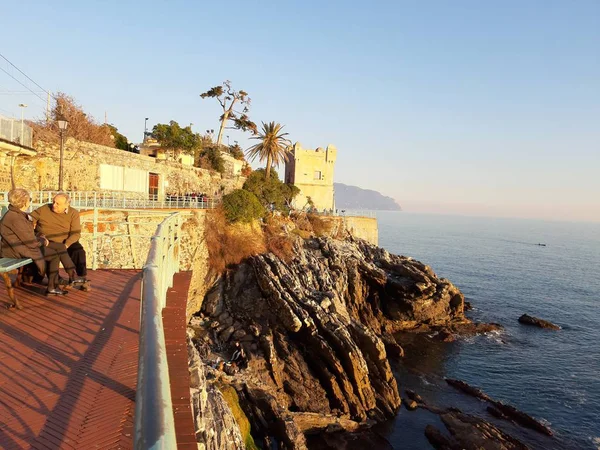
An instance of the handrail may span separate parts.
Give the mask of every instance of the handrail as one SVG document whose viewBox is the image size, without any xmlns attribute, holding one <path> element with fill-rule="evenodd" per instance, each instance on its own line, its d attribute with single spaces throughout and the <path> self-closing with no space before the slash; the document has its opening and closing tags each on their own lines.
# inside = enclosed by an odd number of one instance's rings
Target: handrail
<svg viewBox="0 0 600 450">
<path fill-rule="evenodd" d="M 179 258 L 181 219 L 181 213 L 173 213 L 158 226 L 155 234 L 152 238 L 147 260 L 142 273 L 142 291 L 137 388 L 136 393 L 134 449 L 139 450 L 176 449 L 176 439 L 164 331 L 162 319 L 162 311 L 166 304 L 167 289 L 172 286 L 173 276 L 179 269 Z"/>
</svg>

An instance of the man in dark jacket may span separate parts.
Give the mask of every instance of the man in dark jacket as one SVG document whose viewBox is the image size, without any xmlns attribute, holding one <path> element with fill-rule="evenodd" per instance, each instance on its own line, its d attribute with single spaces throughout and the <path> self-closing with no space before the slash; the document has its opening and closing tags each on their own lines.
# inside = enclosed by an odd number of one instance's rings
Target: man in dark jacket
<svg viewBox="0 0 600 450">
<path fill-rule="evenodd" d="M 17 258 L 32 258 L 41 274 L 48 273 L 48 284 L 47 295 L 63 295 L 67 293 L 58 287 L 58 274 L 60 262 L 60 255 L 54 249 L 47 247 L 48 240 L 42 237 L 36 238 L 33 227 L 32 219 L 26 211 L 30 207 L 31 200 L 29 192 L 24 189 L 12 189 L 8 194 L 9 208 L 0 221 L 0 235 L 1 239 L 0 252 L 2 257 Z M 69 266 L 68 261 L 62 261 L 64 266 L 66 262 L 65 271 L 74 273 L 75 269 L 73 265 Z M 46 261 L 49 265 L 46 272 Z"/>
</svg>

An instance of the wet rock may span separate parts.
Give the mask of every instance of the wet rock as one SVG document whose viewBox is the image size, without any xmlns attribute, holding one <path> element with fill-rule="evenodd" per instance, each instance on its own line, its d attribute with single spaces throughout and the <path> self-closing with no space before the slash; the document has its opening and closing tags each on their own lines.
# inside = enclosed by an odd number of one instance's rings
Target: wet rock
<svg viewBox="0 0 600 450">
<path fill-rule="evenodd" d="M 446 382 L 453 387 L 460 390 L 465 393 L 472 396 L 488 402 L 492 404 L 494 408 L 488 408 L 489 412 L 497 417 L 509 419 L 520 425 L 534 430 L 552 437 L 553 433 L 551 429 L 536 419 L 512 406 L 493 399 L 479 389 L 471 386 L 463 381 L 451 379 L 446 379 Z"/>
<path fill-rule="evenodd" d="M 451 386 L 469 395 L 480 399 L 486 401 L 491 401 L 491 398 L 481 390 L 478 388 L 471 386 L 465 382 L 460 380 L 450 379 L 446 378 L 445 381 Z"/>
<path fill-rule="evenodd" d="M 314 436 L 309 436 L 307 441 L 308 445 L 311 450 L 354 450 L 361 449 L 392 450 L 395 448 L 385 438 L 369 430 L 352 433 L 324 433 Z"/>
<path fill-rule="evenodd" d="M 561 327 L 550 322 L 536 317 L 531 316 L 524 314 L 519 317 L 518 321 L 523 324 L 536 326 L 542 328 L 550 329 L 555 330 L 560 330 Z"/>
<path fill-rule="evenodd" d="M 531 416 L 519 410 L 513 406 L 496 401 L 493 404 L 500 412 L 512 420 L 521 425 L 552 437 L 553 431 L 545 425 Z"/>
<path fill-rule="evenodd" d="M 425 403 L 421 396 L 412 390 L 406 389 L 405 392 L 407 397 L 412 400 L 416 401 L 418 403 L 423 404 Z"/>
<path fill-rule="evenodd" d="M 456 339 L 455 335 L 450 332 L 446 330 L 442 330 L 444 331 L 440 331 L 436 336 L 436 339 L 442 342 L 452 342 L 456 340 Z"/>
<path fill-rule="evenodd" d="M 449 436 L 444 435 L 441 431 L 429 424 L 425 430 L 425 435 L 433 447 L 439 450 L 488 450 L 525 450 L 529 448 L 526 445 L 496 427 L 490 423 L 480 418 L 465 414 L 455 410 L 439 415 L 450 434 Z"/>
<path fill-rule="evenodd" d="M 418 408 L 418 404 L 415 400 L 407 399 L 403 399 L 402 403 L 403 403 L 407 410 L 412 411 L 417 409 Z"/>
</svg>

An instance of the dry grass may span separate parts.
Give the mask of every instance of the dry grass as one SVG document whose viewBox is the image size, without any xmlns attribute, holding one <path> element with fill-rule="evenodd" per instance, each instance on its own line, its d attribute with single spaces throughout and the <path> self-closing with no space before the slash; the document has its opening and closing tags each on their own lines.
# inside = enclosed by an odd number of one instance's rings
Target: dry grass
<svg viewBox="0 0 600 450">
<path fill-rule="evenodd" d="M 286 230 L 285 225 L 286 221 L 276 217 L 271 216 L 266 219 L 266 223 L 264 227 L 264 233 L 267 250 L 282 260 L 288 263 L 294 258 L 294 238 Z"/>
<path fill-rule="evenodd" d="M 209 266 L 216 273 L 221 273 L 230 265 L 238 264 L 250 256 L 254 256 L 266 252 L 266 248 L 263 235 L 260 229 L 247 224 L 227 224 L 223 210 L 219 208 L 210 212 L 207 217 L 205 232 L 205 237 L 209 255 Z"/>
<path fill-rule="evenodd" d="M 333 227 L 333 225 L 331 221 L 323 218 L 320 216 L 312 214 L 308 214 L 307 217 L 309 221 L 312 226 L 313 231 L 316 236 L 329 236 Z"/>
</svg>

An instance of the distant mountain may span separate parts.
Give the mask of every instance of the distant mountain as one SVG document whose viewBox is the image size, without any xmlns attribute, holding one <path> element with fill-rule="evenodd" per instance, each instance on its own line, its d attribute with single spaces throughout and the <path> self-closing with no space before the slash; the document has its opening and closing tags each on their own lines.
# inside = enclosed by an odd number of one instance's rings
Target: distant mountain
<svg viewBox="0 0 600 450">
<path fill-rule="evenodd" d="M 336 209 L 357 209 L 380 210 L 389 210 L 400 211 L 401 207 L 396 202 L 393 198 L 385 196 L 378 192 L 373 190 L 364 189 L 354 186 L 347 185 L 340 183 L 334 183 Z"/>
</svg>

